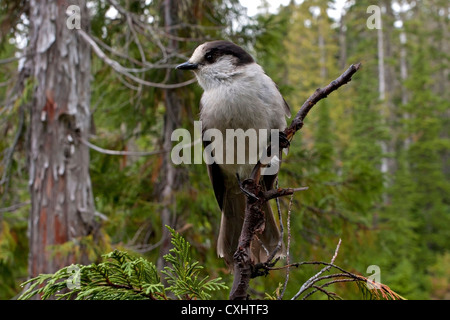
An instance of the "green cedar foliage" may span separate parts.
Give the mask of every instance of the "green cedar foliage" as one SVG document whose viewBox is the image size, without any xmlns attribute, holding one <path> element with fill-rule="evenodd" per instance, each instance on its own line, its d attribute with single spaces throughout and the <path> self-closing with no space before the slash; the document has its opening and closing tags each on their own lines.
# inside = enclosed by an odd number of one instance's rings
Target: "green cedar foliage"
<svg viewBox="0 0 450 320">
<path fill-rule="evenodd" d="M 219 278 L 211 279 L 207 276 L 201 276 L 200 272 L 203 268 L 197 261 L 193 261 L 190 251 L 190 244 L 176 231 L 168 227 L 172 237 L 171 241 L 174 246 L 164 258 L 170 265 L 160 272 L 166 277 L 163 281 L 155 265 L 142 257 L 134 257 L 123 251 L 115 250 L 103 256 L 103 262 L 86 266 L 80 265 L 73 265 L 65 267 L 52 274 L 43 274 L 27 281 L 22 286 L 29 286 L 19 299 L 24 300 L 30 299 L 38 294 L 43 300 L 51 298 L 85 300 L 166 300 L 173 296 L 179 299 L 209 299 L 211 296 L 209 292 L 228 288 Z"/>
</svg>

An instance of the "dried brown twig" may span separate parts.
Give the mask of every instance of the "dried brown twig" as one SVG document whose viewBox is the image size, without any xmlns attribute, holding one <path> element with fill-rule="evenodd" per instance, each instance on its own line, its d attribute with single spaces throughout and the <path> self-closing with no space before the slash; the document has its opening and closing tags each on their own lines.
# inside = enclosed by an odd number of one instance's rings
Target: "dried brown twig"
<svg viewBox="0 0 450 320">
<path fill-rule="evenodd" d="M 288 270 L 293 267 L 298 267 L 308 265 L 320 265 L 324 266 L 321 270 L 307 280 L 298 291 L 291 299 L 292 300 L 298 299 L 303 295 L 302 300 L 306 300 L 314 294 L 319 291 L 327 295 L 329 299 L 342 299 L 339 295 L 334 292 L 324 289 L 332 284 L 348 282 L 354 282 L 360 287 L 363 292 L 367 292 L 371 298 L 390 300 L 406 300 L 403 297 L 395 292 L 386 285 L 379 283 L 360 275 L 348 271 L 334 264 L 340 248 L 341 243 L 341 239 L 340 239 L 330 263 L 319 261 L 309 261 L 289 264 L 289 263 L 282 267 L 273 267 L 267 266 L 267 270 L 279 270 L 286 269 Z M 338 270 L 340 272 L 330 274 L 322 275 L 326 272 L 328 272 L 333 268 Z M 285 287 L 283 291 L 279 298 L 281 300 Z M 287 283 L 288 275 L 286 278 L 285 286 Z"/>
</svg>

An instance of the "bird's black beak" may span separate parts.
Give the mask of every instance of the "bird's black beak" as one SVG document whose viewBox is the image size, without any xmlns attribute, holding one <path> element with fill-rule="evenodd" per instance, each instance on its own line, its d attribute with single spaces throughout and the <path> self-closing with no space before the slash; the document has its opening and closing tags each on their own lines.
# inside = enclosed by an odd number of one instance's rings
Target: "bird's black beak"
<svg viewBox="0 0 450 320">
<path fill-rule="evenodd" d="M 184 63 L 183 63 L 177 66 L 176 69 L 185 70 L 194 70 L 198 68 L 198 64 L 190 63 L 189 61 Z"/>
</svg>

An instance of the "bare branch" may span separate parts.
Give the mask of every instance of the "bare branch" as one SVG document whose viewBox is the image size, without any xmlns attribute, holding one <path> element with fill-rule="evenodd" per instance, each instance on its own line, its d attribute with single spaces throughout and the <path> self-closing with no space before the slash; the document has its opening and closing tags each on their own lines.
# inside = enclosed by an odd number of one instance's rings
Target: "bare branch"
<svg viewBox="0 0 450 320">
<path fill-rule="evenodd" d="M 140 53 L 142 63 L 146 63 L 146 61 L 145 54 L 140 41 L 138 37 L 134 27 L 133 28 L 133 23 L 130 15 L 127 16 L 127 21 L 131 31 L 132 35 Z"/>
<path fill-rule="evenodd" d="M 279 217 L 280 225 L 280 237 L 276 247 L 270 254 L 267 259 L 262 265 L 270 265 L 272 261 L 280 249 L 281 249 L 284 235 L 284 231 L 279 204 L 279 197 L 290 195 L 292 196 L 295 192 L 300 191 L 307 190 L 309 187 L 294 188 L 290 188 L 282 189 L 277 187 L 278 188 L 270 190 L 264 193 L 265 198 L 268 200 L 275 198 L 277 201 L 277 208 Z M 278 187 L 278 179 L 276 185 Z M 256 266 L 257 269 L 260 266 Z"/>
<path fill-rule="evenodd" d="M 327 295 L 329 299 L 330 298 L 334 300 L 335 298 L 341 299 L 341 297 L 335 293 L 324 289 L 320 286 L 320 287 L 315 285 L 311 287 L 317 289 L 311 292 L 304 298 L 301 300 L 307 300 L 305 299 L 314 293 L 318 291 L 320 291 Z M 348 279 L 352 281 L 354 280 Z M 346 278 L 345 280 L 347 280 Z"/>
<path fill-rule="evenodd" d="M 351 81 L 352 76 L 361 68 L 361 63 L 352 65 L 340 76 L 325 87 L 316 89 L 313 95 L 308 98 L 297 113 L 290 126 L 284 130 L 283 135 L 280 135 L 280 146 L 281 148 L 287 142 L 282 139 L 285 137 L 288 141 L 291 141 L 296 132 L 300 130 L 303 126 L 303 122 L 307 115 L 314 105 L 315 105 L 321 100 L 325 98 L 334 91 Z M 260 160 L 255 166 L 250 177 L 250 178 L 255 180 L 256 183 L 259 183 L 260 174 L 261 168 L 265 166 L 263 163 L 270 163 L 271 158 L 276 155 L 271 155 L 271 146 L 269 144 L 266 154 L 272 156 L 267 156 L 267 158 Z"/>
<path fill-rule="evenodd" d="M 0 61 L 0 65 L 5 64 L 11 63 L 12 62 L 17 61 L 26 56 L 24 55 L 22 55 L 17 57 L 13 57 L 2 59 Z"/>
<path fill-rule="evenodd" d="M 288 209 L 287 224 L 288 237 L 286 253 L 286 263 L 288 266 L 286 269 L 286 276 L 285 281 L 283 285 L 283 288 L 280 295 L 279 294 L 278 300 L 281 300 L 284 296 L 288 281 L 289 280 L 290 270 L 289 263 L 290 265 L 290 250 L 291 236 L 290 221 L 291 211 L 293 203 L 293 200 L 294 194 L 292 194 L 290 200 Z"/>
<path fill-rule="evenodd" d="M 133 63 L 142 67 L 147 66 L 147 68 L 137 69 L 133 72 L 138 72 L 142 71 L 142 72 L 150 70 L 152 68 L 156 68 L 156 66 L 150 64 L 149 66 L 148 62 L 144 63 L 135 59 L 124 53 L 118 51 L 114 49 L 96 37 L 92 35 L 89 36 L 99 45 L 114 55 L 127 60 Z"/>
<path fill-rule="evenodd" d="M 303 297 L 302 300 L 306 300 L 308 298 L 313 294 L 318 291 L 320 291 L 324 293 L 330 298 L 334 299 L 337 298 L 341 299 L 342 298 L 335 293 L 324 289 L 324 287 L 325 287 L 331 284 L 341 282 L 353 282 L 358 280 L 352 279 L 336 279 L 338 280 L 333 280 L 321 286 L 314 285 L 311 287 L 316 289 L 314 290 L 313 290 Z"/>
<path fill-rule="evenodd" d="M 122 151 L 106 149 L 102 148 L 91 143 L 83 138 L 80 138 L 80 141 L 87 146 L 92 149 L 96 151 L 104 154 L 122 156 L 149 156 L 161 154 L 171 152 L 171 149 L 163 149 L 152 151 Z M 191 143 L 184 146 L 183 145 L 183 149 L 192 147 L 193 146 L 197 144 L 201 143 L 201 139 L 197 139 Z"/>
<path fill-rule="evenodd" d="M 182 87 L 196 82 L 196 77 L 184 82 L 174 84 L 170 84 L 151 82 L 141 79 L 130 73 L 130 69 L 124 67 L 116 61 L 110 58 L 106 55 L 92 38 L 82 29 L 78 29 L 78 32 L 81 36 L 92 48 L 99 58 L 112 68 L 117 72 L 127 77 L 140 84 L 147 86 L 160 88 L 165 89 L 173 89 Z"/>
<path fill-rule="evenodd" d="M 291 195 L 298 191 L 303 191 L 308 189 L 308 187 L 301 187 L 297 188 L 290 188 L 280 189 L 282 188 L 269 190 L 263 193 L 266 200 L 270 200 L 276 198 L 283 197 L 281 196 Z"/>
<path fill-rule="evenodd" d="M 80 138 L 80 141 L 87 146 L 92 149 L 101 153 L 111 155 L 117 155 L 121 156 L 125 155 L 130 156 L 148 156 L 161 154 L 165 153 L 170 152 L 170 150 L 160 149 L 162 150 L 150 151 L 121 151 L 105 149 L 97 146 L 82 138 Z"/>
<path fill-rule="evenodd" d="M 303 121 L 306 117 L 309 112 L 316 103 L 325 98 L 334 91 L 351 81 L 352 76 L 361 68 L 361 63 L 356 64 L 351 66 L 340 76 L 325 87 L 323 88 L 319 88 L 315 91 L 313 95 L 308 98 L 302 106 L 296 115 L 289 128 L 285 130 L 285 134 L 286 133 L 289 140 L 291 140 L 293 136 L 303 125 Z"/>
<path fill-rule="evenodd" d="M 30 201 L 25 201 L 27 202 L 19 203 L 15 204 L 8 207 L 0 208 L 0 213 L 13 212 L 22 207 L 29 205 L 32 202 Z"/>
<path fill-rule="evenodd" d="M 335 253 L 331 260 L 330 264 L 325 267 L 322 269 L 316 274 L 305 282 L 300 289 L 294 296 L 291 300 L 296 300 L 303 292 L 311 287 L 315 282 L 319 281 L 321 280 L 318 280 L 321 274 L 329 270 L 333 264 L 337 256 L 341 243 L 341 239 L 339 239 L 339 241 L 335 251 Z"/>
<path fill-rule="evenodd" d="M 278 216 L 280 227 L 280 235 L 279 240 L 275 249 L 272 253 L 268 258 L 266 262 L 267 263 L 268 263 L 273 260 L 276 254 L 281 248 L 283 243 L 284 233 L 284 228 L 282 216 L 279 197 L 276 198 L 276 203 Z M 280 188 L 279 187 L 279 181 L 277 176 L 276 183 L 276 189 Z"/>
<path fill-rule="evenodd" d="M 139 17 L 125 9 L 115 0 L 108 0 L 108 2 L 116 8 L 119 12 L 120 13 L 127 18 L 127 21 L 130 21 L 143 30 L 146 30 L 150 34 L 153 41 L 158 47 L 160 49 L 163 56 L 163 60 L 167 62 L 167 50 L 156 35 L 156 33 L 153 29 L 150 24 L 142 22 L 139 18 Z"/>
</svg>

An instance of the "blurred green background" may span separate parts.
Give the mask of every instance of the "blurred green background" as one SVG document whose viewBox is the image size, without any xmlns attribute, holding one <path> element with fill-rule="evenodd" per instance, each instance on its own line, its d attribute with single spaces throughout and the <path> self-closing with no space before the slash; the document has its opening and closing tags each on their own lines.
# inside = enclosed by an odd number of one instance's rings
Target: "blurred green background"
<svg viewBox="0 0 450 320">
<path fill-rule="evenodd" d="M 281 7 L 276 1 L 262 1 L 256 15 L 250 16 L 238 0 L 186 0 L 176 2 L 176 23 L 168 27 L 163 12 L 163 1 L 87 1 L 91 23 L 90 34 L 109 57 L 127 68 L 142 68 L 142 61 L 162 66 L 134 74 L 145 81 L 174 83 L 189 80 L 193 75 L 174 71 L 173 66 L 186 60 L 198 44 L 208 40 L 228 39 L 247 49 L 277 84 L 294 114 L 313 92 L 339 76 L 350 64 L 361 62 L 363 66 L 350 83 L 320 102 L 308 115 L 304 127 L 296 136 L 282 165 L 279 181 L 281 187 L 310 187 L 295 195 L 291 215 L 291 262 L 331 259 L 339 239 L 343 241 L 335 263 L 350 271 L 367 276 L 368 265 L 380 266 L 381 282 L 408 299 L 450 299 L 450 198 L 449 11 L 448 1 L 377 1 L 383 29 L 369 29 L 368 20 L 375 12 L 366 12 L 373 1 L 333 1 L 315 0 L 293 1 Z M 232 277 L 215 251 L 220 215 L 204 164 L 175 166 L 176 178 L 172 183 L 172 200 L 169 205 L 159 198 L 164 182 L 165 155 L 139 156 L 115 156 L 91 150 L 89 166 L 97 215 L 103 237 L 101 244 L 90 244 L 91 239 L 84 239 L 92 261 L 114 248 L 136 253 L 156 262 L 160 256 L 160 241 L 164 231 L 161 212 L 168 209 L 172 213 L 170 223 L 193 245 L 193 254 L 213 277 L 222 276 L 231 287 Z M 27 164 L 29 115 L 20 116 L 21 107 L 33 93 L 31 80 L 16 96 L 11 95 L 18 80 L 22 59 L 9 59 L 22 55 L 28 42 L 30 2 L 26 1 L 1 1 L 0 6 L 1 45 L 0 50 L 0 157 L 0 299 L 13 299 L 21 289 L 19 285 L 28 278 L 28 218 L 30 207 Z M 105 149 L 127 151 L 149 151 L 163 149 L 167 90 L 143 85 L 118 73 L 92 52 L 91 110 L 92 120 L 90 142 Z M 196 83 L 172 90 L 180 103 L 177 126 L 193 131 L 193 122 L 198 119 L 198 104 L 202 91 Z M 251 294 L 258 299 L 273 291 L 284 281 L 285 271 L 278 271 L 251 281 Z M 312 267 L 292 268 L 285 297 L 292 297 L 303 283 L 318 270 Z M 116 2 L 154 30 L 131 30 L 126 16 L 113 7 Z M 356 285 L 342 283 L 332 289 L 347 300 L 362 298 Z M 285 227 L 289 198 L 280 200 Z M 227 299 L 228 291 L 213 292 L 214 299 Z M 59 251 L 70 250 L 62 245 Z"/>
</svg>

